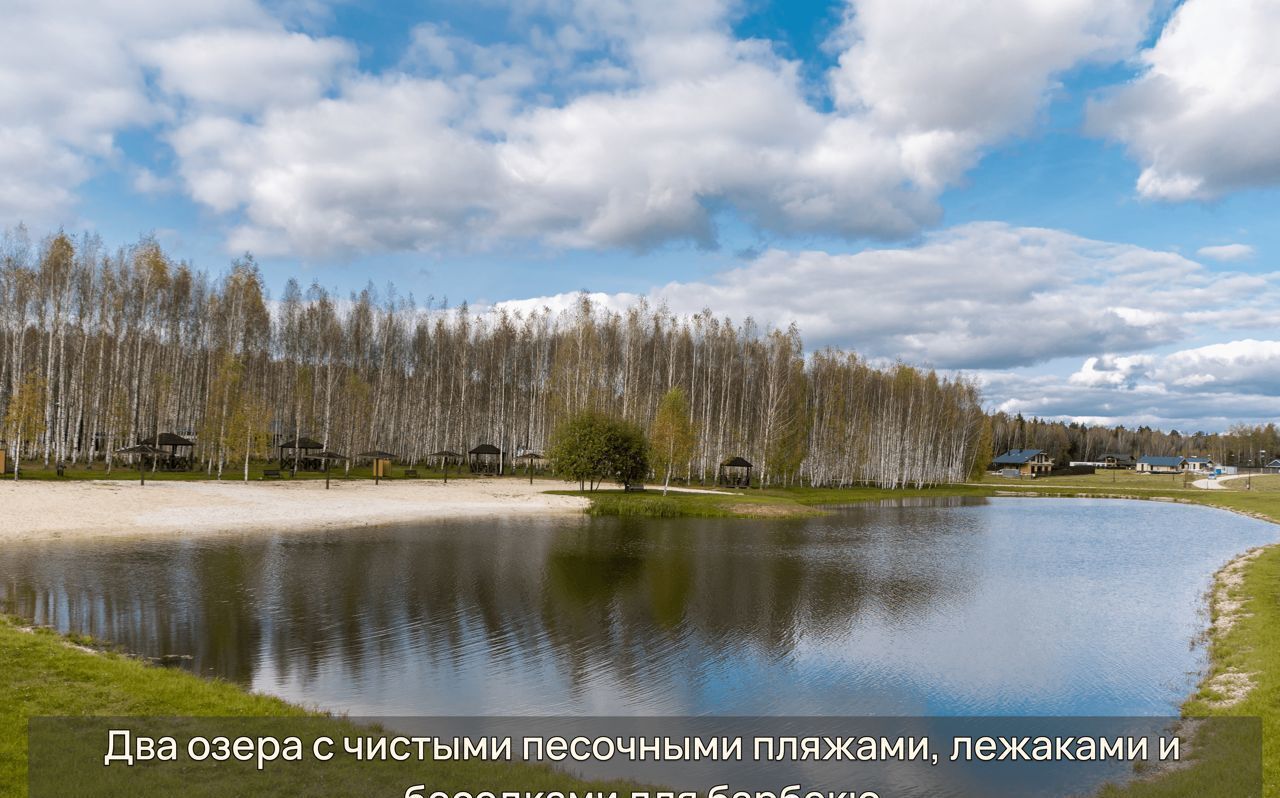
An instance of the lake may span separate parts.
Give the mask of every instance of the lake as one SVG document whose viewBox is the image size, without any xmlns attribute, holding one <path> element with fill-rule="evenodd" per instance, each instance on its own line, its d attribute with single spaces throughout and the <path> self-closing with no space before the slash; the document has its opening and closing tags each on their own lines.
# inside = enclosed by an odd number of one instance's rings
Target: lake
<svg viewBox="0 0 1280 798">
<path fill-rule="evenodd" d="M 117 642 L 126 649 L 304 703 L 361 715 L 521 714 L 674 715 L 1170 715 L 1193 688 L 1206 657 L 1196 640 L 1208 623 L 1204 596 L 1215 570 L 1242 550 L 1278 539 L 1274 525 L 1201 507 L 1134 501 L 996 498 L 897 502 L 841 508 L 829 517 L 797 520 L 527 518 L 509 522 L 448 522 L 336 532 L 12 544 L 0 552 L 0 606 L 27 619 Z"/>
</svg>

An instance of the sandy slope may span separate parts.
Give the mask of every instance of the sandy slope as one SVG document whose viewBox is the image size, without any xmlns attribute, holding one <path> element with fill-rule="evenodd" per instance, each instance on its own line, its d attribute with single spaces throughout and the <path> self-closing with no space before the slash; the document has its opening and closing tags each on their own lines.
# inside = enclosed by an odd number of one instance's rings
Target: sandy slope
<svg viewBox="0 0 1280 798">
<path fill-rule="evenodd" d="M 461 480 L 445 485 L 435 480 L 383 482 L 335 482 L 327 492 L 322 482 L 154 482 L 143 487 L 131 482 L 111 481 L 82 482 L 0 481 L 0 543 L 7 540 L 100 536 L 127 536 L 224 531 L 288 530 L 353 527 L 427 519 L 483 517 L 580 512 L 587 502 L 575 497 L 546 495 L 543 491 L 563 487 L 560 483 L 507 480 Z"/>
</svg>

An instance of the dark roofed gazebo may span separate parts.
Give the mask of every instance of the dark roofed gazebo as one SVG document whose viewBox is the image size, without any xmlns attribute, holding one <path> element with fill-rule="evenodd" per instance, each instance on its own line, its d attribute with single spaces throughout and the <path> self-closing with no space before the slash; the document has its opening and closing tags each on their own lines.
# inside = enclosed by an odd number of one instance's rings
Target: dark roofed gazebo
<svg viewBox="0 0 1280 798">
<path fill-rule="evenodd" d="M 472 473 L 497 474 L 502 473 L 502 451 L 492 444 L 480 444 L 469 451 L 469 469 Z"/>
<path fill-rule="evenodd" d="M 313 469 L 320 470 L 319 465 L 320 455 L 315 453 L 324 449 L 324 444 L 305 436 L 302 436 L 279 444 L 280 456 L 280 464 L 282 468 L 286 465 L 285 449 L 291 450 L 298 461 L 300 466 L 305 470 Z"/>
<path fill-rule="evenodd" d="M 723 486 L 729 487 L 750 488 L 751 471 L 753 467 L 752 463 L 739 456 L 734 456 L 724 461 L 718 466 L 717 483 Z"/>
<path fill-rule="evenodd" d="M 140 446 L 153 447 L 157 449 L 168 448 L 169 452 L 165 468 L 174 469 L 187 466 L 189 459 L 179 459 L 178 454 L 178 448 L 187 448 L 194 449 L 194 442 L 182 436 L 169 432 L 165 432 L 145 439 L 139 442 Z"/>
</svg>

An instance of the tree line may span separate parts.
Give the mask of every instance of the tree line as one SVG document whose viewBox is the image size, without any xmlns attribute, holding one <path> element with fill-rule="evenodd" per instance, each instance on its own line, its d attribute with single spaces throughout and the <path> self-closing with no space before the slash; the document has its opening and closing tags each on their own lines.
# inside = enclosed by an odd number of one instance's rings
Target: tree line
<svg viewBox="0 0 1280 798">
<path fill-rule="evenodd" d="M 1031 448 L 1044 450 L 1053 456 L 1057 465 L 1065 465 L 1071 461 L 1097 462 L 1104 454 L 1114 453 L 1135 456 L 1207 456 L 1219 464 L 1256 468 L 1280 456 L 1280 431 L 1273 422 L 1263 425 L 1234 424 L 1224 433 L 1195 432 L 1165 431 L 1143 425 L 1135 427 L 1097 425 L 1033 418 L 998 412 L 990 416 L 993 449 L 997 452 L 1015 448 Z"/>
<path fill-rule="evenodd" d="M 245 255 L 216 277 L 174 258 L 153 238 L 110 249 L 96 235 L 55 233 L 36 243 L 21 225 L 0 235 L 0 411 L 11 459 L 111 464 L 118 450 L 162 431 L 192 437 L 199 467 L 217 475 L 270 455 L 282 439 L 307 435 L 342 453 L 384 448 L 415 464 L 436 450 L 464 451 L 488 442 L 508 453 L 544 449 L 560 423 L 586 410 L 616 417 L 648 430 L 671 388 L 682 389 L 692 443 L 670 470 L 676 479 L 713 479 L 720 460 L 736 455 L 751 459 L 763 483 L 922 485 L 963 479 L 974 465 L 984 418 L 974 384 L 903 365 L 876 367 L 854 353 L 828 349 L 805 356 L 799 329 L 762 329 L 749 318 L 736 323 L 707 310 L 688 319 L 641 302 L 619 313 L 595 306 L 583 295 L 571 309 L 480 313 L 371 286 L 345 296 L 291 279 L 273 300 L 252 257 Z"/>
<path fill-rule="evenodd" d="M 110 249 L 96 235 L 56 233 L 36 242 L 21 225 L 0 233 L 0 416 L 10 460 L 112 464 L 118 450 L 163 431 L 193 438 L 198 467 L 210 473 L 247 472 L 249 460 L 270 457 L 282 440 L 309 435 L 339 453 L 385 448 L 413 464 L 440 450 L 462 451 L 489 442 L 510 455 L 549 448 L 553 431 L 584 411 L 621 419 L 649 433 L 680 423 L 680 445 L 653 451 L 656 479 L 713 480 L 720 462 L 736 455 L 751 460 L 762 484 L 919 486 L 964 480 L 1006 447 L 1043 448 L 1061 459 L 1090 459 L 1104 452 L 1209 454 L 1220 462 L 1245 461 L 1260 450 L 1280 451 L 1274 425 L 1220 435 L 1088 426 L 984 414 L 973 382 L 902 364 L 876 366 L 853 352 L 829 348 L 806 354 L 798 328 L 762 329 L 749 318 L 736 323 L 709 310 L 684 318 L 641 301 L 619 313 L 594 305 L 585 295 L 565 311 L 482 312 L 371 286 L 345 295 L 290 279 L 273 299 L 252 256 L 245 255 L 216 277 L 174 258 L 153 238 Z M 673 389 L 680 390 L 676 411 L 658 412 Z"/>
</svg>

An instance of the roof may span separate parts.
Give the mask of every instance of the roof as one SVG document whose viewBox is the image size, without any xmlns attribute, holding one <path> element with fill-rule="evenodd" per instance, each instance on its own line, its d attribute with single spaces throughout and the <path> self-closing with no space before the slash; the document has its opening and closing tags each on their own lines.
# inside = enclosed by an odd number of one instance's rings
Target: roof
<svg viewBox="0 0 1280 798">
<path fill-rule="evenodd" d="M 1133 459 L 1132 455 L 1128 453 L 1106 452 L 1099 457 L 1104 460 L 1110 458 L 1117 460 L 1132 461 Z"/>
<path fill-rule="evenodd" d="M 315 440 L 304 436 L 279 444 L 279 448 L 294 448 L 306 450 L 315 449 L 323 449 L 325 445 Z"/>
<path fill-rule="evenodd" d="M 312 457 L 319 459 L 345 460 L 349 458 L 337 452 L 327 451 L 319 451 L 312 455 Z"/>
<path fill-rule="evenodd" d="M 371 450 L 369 451 L 361 452 L 356 456 L 362 458 L 387 459 L 395 459 L 399 455 L 381 450 Z"/>
<path fill-rule="evenodd" d="M 474 455 L 500 455 L 502 451 L 492 444 L 480 444 L 468 452 Z"/>
<path fill-rule="evenodd" d="M 725 460 L 720 464 L 725 467 L 737 467 L 752 468 L 753 464 L 738 455 Z"/>
<path fill-rule="evenodd" d="M 430 457 L 459 458 L 463 457 L 459 453 L 448 450 L 441 450 L 428 455 Z"/>
<path fill-rule="evenodd" d="M 117 450 L 116 454 L 136 454 L 159 455 L 168 453 L 149 445 L 141 444 Z"/>
<path fill-rule="evenodd" d="M 529 451 L 531 452 L 526 452 L 518 456 L 517 459 L 543 459 L 544 456 L 540 453 L 535 451 Z"/>
<path fill-rule="evenodd" d="M 1188 457 L 1184 459 L 1189 463 L 1199 463 L 1204 464 L 1213 462 L 1211 458 L 1205 457 Z"/>
<path fill-rule="evenodd" d="M 1270 468 L 1280 468 L 1280 458 L 1277 458 L 1267 463 L 1265 467 Z"/>
<path fill-rule="evenodd" d="M 1182 465 L 1186 459 L 1180 456 L 1143 456 L 1139 461 L 1139 463 L 1157 466 L 1177 467 Z"/>
<path fill-rule="evenodd" d="M 1012 449 L 993 459 L 994 464 L 1002 465 L 1006 464 L 1011 465 L 1021 465 L 1029 462 L 1039 455 L 1044 451 L 1037 449 Z"/>
<path fill-rule="evenodd" d="M 175 433 L 165 432 L 158 435 L 150 437 L 140 441 L 140 445 L 177 447 L 188 446 L 194 446 L 194 442 Z"/>
</svg>

